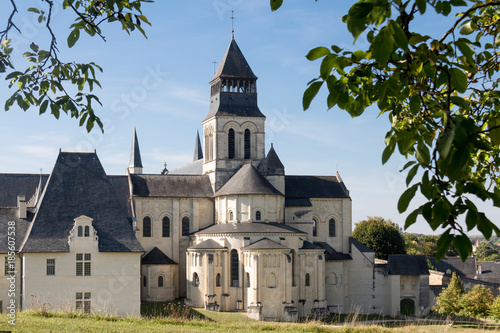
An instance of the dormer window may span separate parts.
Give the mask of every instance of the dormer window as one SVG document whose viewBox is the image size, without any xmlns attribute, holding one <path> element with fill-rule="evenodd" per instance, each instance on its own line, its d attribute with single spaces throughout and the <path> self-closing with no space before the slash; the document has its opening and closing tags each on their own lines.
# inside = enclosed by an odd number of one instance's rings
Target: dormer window
<svg viewBox="0 0 500 333">
<path fill-rule="evenodd" d="M 90 235 L 90 230 L 89 226 L 85 226 L 84 229 L 84 235 L 85 237 L 89 237 Z"/>
<path fill-rule="evenodd" d="M 83 228 L 82 226 L 78 226 L 78 231 L 77 233 L 78 237 L 82 237 L 83 235 Z"/>
</svg>

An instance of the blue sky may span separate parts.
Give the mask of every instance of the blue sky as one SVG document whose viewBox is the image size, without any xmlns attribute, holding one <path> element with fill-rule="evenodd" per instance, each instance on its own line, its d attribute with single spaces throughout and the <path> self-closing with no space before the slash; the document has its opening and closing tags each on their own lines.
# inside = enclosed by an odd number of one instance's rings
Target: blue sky
<svg viewBox="0 0 500 333">
<path fill-rule="evenodd" d="M 287 0 L 280 10 L 271 13 L 268 1 L 220 0 L 189 0 L 185 1 L 162 1 L 144 6 L 144 13 L 153 25 L 146 27 L 148 39 L 135 32 L 129 36 L 116 25 L 108 24 L 102 29 L 107 41 L 83 35 L 72 50 L 65 47 L 71 21 L 70 12 L 59 9 L 54 14 L 55 30 L 58 36 L 61 60 L 94 61 L 105 69 L 99 78 L 103 89 L 95 91 L 104 105 L 96 109 L 105 124 L 105 133 L 94 130 L 89 134 L 73 119 L 63 116 L 58 120 L 48 114 L 39 116 L 37 110 L 23 111 L 17 108 L 0 114 L 0 173 L 27 173 L 50 172 L 60 148 L 64 151 L 96 151 L 108 174 L 123 174 L 128 164 L 134 125 L 137 130 L 145 173 L 159 173 L 166 161 L 170 170 L 192 161 L 196 130 L 202 131 L 201 122 L 207 114 L 209 105 L 209 84 L 214 72 L 214 61 L 220 61 L 231 39 L 231 7 L 234 11 L 235 39 L 257 77 L 259 107 L 266 116 L 266 152 L 272 142 L 285 167 L 286 174 L 333 175 L 338 170 L 351 194 L 353 224 L 369 216 L 383 216 L 403 226 L 405 217 L 399 214 L 396 207 L 399 196 L 405 189 L 405 175 L 398 171 L 407 161 L 395 154 L 385 166 L 381 166 L 381 154 L 385 146 L 383 140 L 389 125 L 386 115 L 377 119 L 378 111 L 374 108 L 354 120 L 346 112 L 335 109 L 327 111 L 324 94 L 320 94 L 307 112 L 302 111 L 302 94 L 308 81 L 318 75 L 319 62 L 310 62 L 304 57 L 311 48 L 334 44 L 349 49 L 353 48 L 352 39 L 341 19 L 353 1 L 309 1 Z M 48 39 L 32 14 L 21 8 L 16 18 L 24 35 L 11 34 L 17 46 L 27 48 L 32 38 L 41 44 Z M 418 22 L 421 28 L 440 37 L 445 31 L 445 21 L 426 20 Z M 409 232 L 433 233 L 424 221 L 420 220 Z M 0 80 L 0 94 L 2 101 L 12 94 L 5 81 Z M 486 205 L 486 211 L 493 220 L 500 218 L 500 212 Z M 39 5 L 41 1 L 22 1 L 26 7 Z M 356 47 L 366 47 L 365 39 L 359 38 Z M 7 3 L 0 18 L 5 23 Z M 25 65 L 18 57 L 14 64 Z"/>
</svg>

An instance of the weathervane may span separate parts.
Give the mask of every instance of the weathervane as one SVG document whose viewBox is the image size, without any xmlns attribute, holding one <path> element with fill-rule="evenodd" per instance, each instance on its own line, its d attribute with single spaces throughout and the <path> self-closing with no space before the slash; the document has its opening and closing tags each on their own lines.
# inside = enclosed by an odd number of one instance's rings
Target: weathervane
<svg viewBox="0 0 500 333">
<path fill-rule="evenodd" d="M 231 17 L 230 17 L 232 21 L 232 38 L 234 38 L 234 21 L 235 17 L 234 16 L 234 10 L 232 7 L 231 12 Z"/>
</svg>

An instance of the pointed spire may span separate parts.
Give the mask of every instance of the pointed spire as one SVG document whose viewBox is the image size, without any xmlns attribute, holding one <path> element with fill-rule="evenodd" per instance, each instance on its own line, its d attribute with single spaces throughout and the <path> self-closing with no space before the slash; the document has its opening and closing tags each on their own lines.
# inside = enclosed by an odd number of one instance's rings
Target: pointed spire
<svg viewBox="0 0 500 333">
<path fill-rule="evenodd" d="M 267 155 L 258 165 L 258 169 L 262 174 L 267 175 L 284 175 L 284 166 L 278 156 L 273 146 L 273 143 L 271 143 L 271 147 Z"/>
<path fill-rule="evenodd" d="M 130 174 L 142 174 L 142 167 L 143 169 L 142 162 L 140 152 L 139 145 L 137 137 L 136 129 L 134 126 L 134 133 L 131 151 L 129 167 L 128 169 Z"/>
<path fill-rule="evenodd" d="M 234 38 L 232 38 L 228 48 L 214 76 L 214 79 L 218 77 L 235 78 L 244 78 L 249 79 L 256 80 L 257 78 L 253 72 L 236 42 Z"/>
<path fill-rule="evenodd" d="M 203 154 L 200 137 L 199 135 L 199 131 L 197 130 L 196 138 L 195 143 L 195 147 L 193 161 L 194 162 L 203 158 Z"/>
</svg>

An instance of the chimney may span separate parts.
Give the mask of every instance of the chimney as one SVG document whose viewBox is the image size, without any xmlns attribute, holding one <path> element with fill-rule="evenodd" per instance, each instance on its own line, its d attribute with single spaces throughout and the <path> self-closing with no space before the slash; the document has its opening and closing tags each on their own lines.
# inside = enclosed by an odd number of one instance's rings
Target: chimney
<svg viewBox="0 0 500 333">
<path fill-rule="evenodd" d="M 480 264 L 478 264 L 477 269 L 477 275 L 481 275 L 482 273 L 482 265 Z"/>
<path fill-rule="evenodd" d="M 18 195 L 17 198 L 17 206 L 19 210 L 19 218 L 24 219 L 27 217 L 27 204 L 24 195 Z"/>
</svg>

